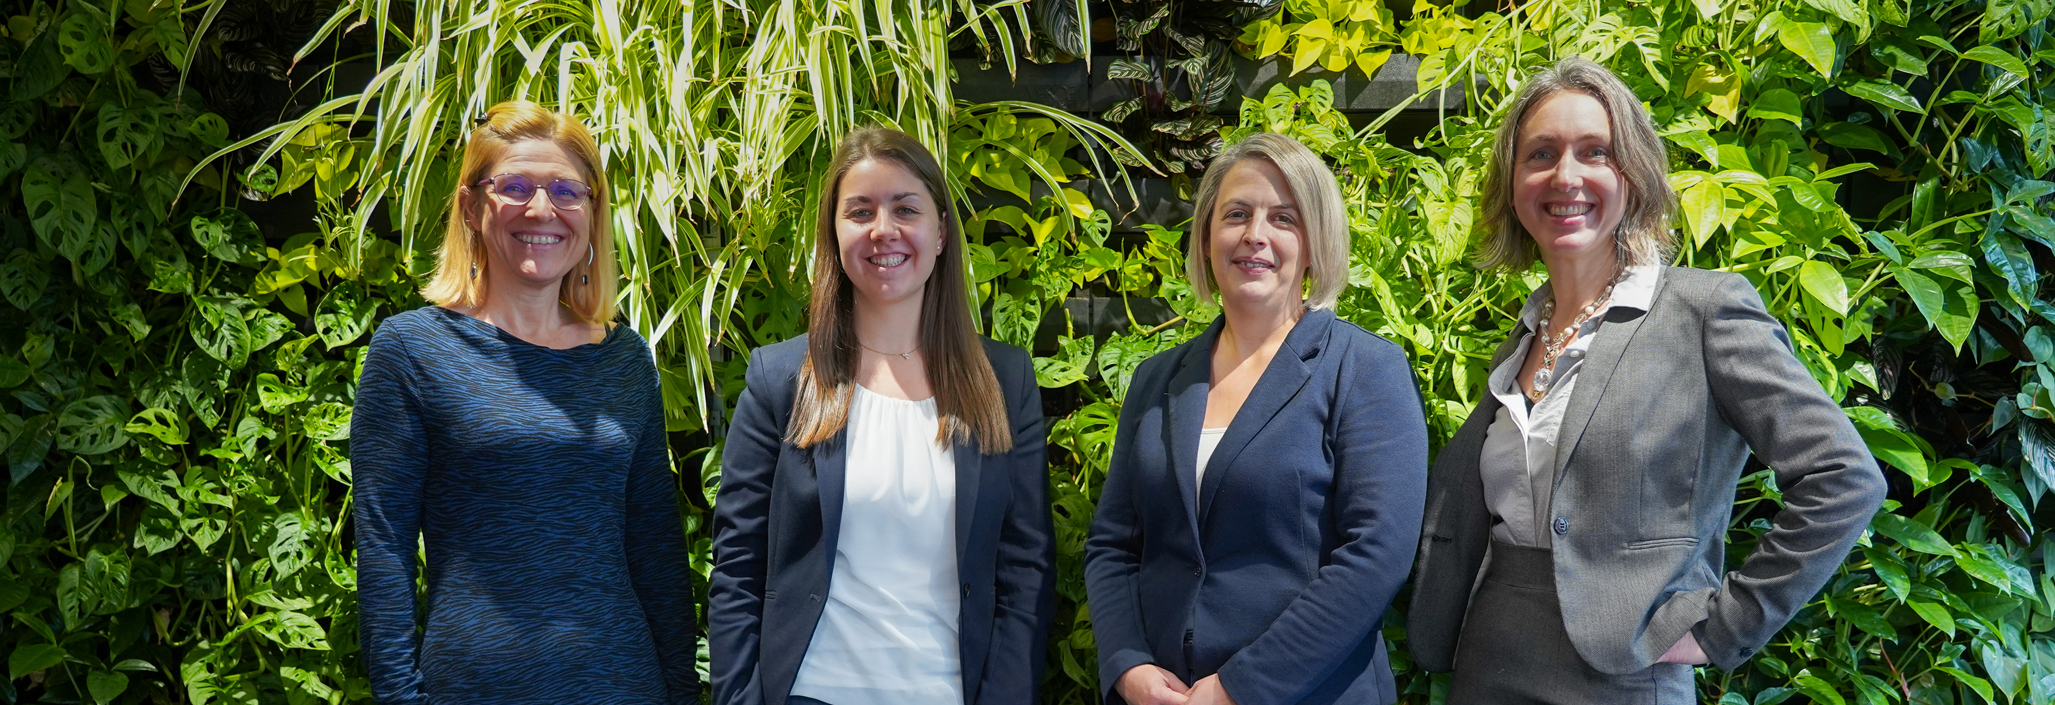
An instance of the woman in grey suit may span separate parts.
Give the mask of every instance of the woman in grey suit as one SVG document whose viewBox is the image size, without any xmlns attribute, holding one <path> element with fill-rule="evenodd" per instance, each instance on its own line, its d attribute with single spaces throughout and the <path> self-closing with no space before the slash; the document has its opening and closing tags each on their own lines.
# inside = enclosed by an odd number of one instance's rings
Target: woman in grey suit
<svg viewBox="0 0 2055 705">
<path fill-rule="evenodd" d="M 1688 703 L 1694 701 L 1693 664 L 1738 667 L 1829 580 L 1884 499 L 1885 481 L 1847 416 L 1792 354 L 1786 332 L 1742 275 L 1663 266 L 1675 198 L 1667 182 L 1665 149 L 1636 96 L 1605 68 L 1574 57 L 1538 73 L 1523 87 L 1499 132 L 1482 205 L 1491 230 L 1481 263 L 1520 272 L 1539 256 L 1549 273 L 1494 358 L 1488 394 L 1433 464 L 1408 628 L 1415 662 L 1432 671 L 1453 671 L 1450 703 Z M 1785 503 L 1754 552 L 1733 572 L 1725 571 L 1725 537 L 1738 479 L 1751 450 L 1775 472 Z"/>
</svg>

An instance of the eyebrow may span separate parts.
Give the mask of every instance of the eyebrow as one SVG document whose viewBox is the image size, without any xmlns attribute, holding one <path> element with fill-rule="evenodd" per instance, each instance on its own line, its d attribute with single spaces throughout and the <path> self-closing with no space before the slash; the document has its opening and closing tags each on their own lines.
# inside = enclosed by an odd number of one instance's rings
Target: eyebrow
<svg viewBox="0 0 2055 705">
<path fill-rule="evenodd" d="M 1230 199 L 1222 205 L 1232 206 L 1236 205 L 1253 208 L 1254 204 L 1242 199 Z M 1279 209 L 1286 209 L 1297 210 L 1296 204 L 1289 202 L 1283 202 L 1276 207 Z"/>
<path fill-rule="evenodd" d="M 861 203 L 869 203 L 873 200 L 867 196 L 859 195 L 852 195 L 843 199 L 843 203 L 847 205 Z M 890 199 L 893 201 L 901 201 L 910 198 L 916 198 L 922 195 L 921 192 L 909 191 L 896 194 Z"/>
</svg>

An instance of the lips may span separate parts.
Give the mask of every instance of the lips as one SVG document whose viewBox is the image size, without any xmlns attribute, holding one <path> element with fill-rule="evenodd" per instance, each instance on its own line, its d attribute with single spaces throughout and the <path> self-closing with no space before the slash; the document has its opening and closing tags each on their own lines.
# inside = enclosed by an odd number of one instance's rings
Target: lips
<svg viewBox="0 0 2055 705">
<path fill-rule="evenodd" d="M 1252 256 L 1244 256 L 1231 259 L 1230 263 L 1250 275 L 1258 275 L 1275 269 L 1275 263 L 1263 258 Z"/>
<path fill-rule="evenodd" d="M 1545 208 L 1549 215 L 1557 217 L 1572 217 L 1587 214 L 1595 208 L 1595 204 L 1584 202 L 1576 202 L 1574 203 L 1554 203 L 1546 204 Z"/>
<path fill-rule="evenodd" d="M 526 244 L 533 245 L 550 245 L 562 242 L 565 238 L 561 235 L 542 233 L 515 233 L 514 238 Z"/>
<path fill-rule="evenodd" d="M 891 268 L 899 266 L 910 260 L 910 255 L 903 253 L 882 253 L 867 257 L 864 261 L 881 268 Z"/>
</svg>

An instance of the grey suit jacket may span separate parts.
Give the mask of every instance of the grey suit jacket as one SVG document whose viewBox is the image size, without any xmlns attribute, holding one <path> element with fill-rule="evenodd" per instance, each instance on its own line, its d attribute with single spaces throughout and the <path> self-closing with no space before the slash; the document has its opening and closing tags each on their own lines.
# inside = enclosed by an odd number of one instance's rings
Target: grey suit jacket
<svg viewBox="0 0 2055 705">
<path fill-rule="evenodd" d="M 1774 635 L 1833 575 L 1885 497 L 1886 481 L 1847 416 L 1792 354 L 1787 332 L 1740 275 L 1685 268 L 1665 268 L 1649 311 L 1613 308 L 1588 354 L 1560 431 L 1549 522 L 1559 603 L 1570 639 L 1584 660 L 1602 672 L 1622 674 L 1646 669 L 1688 631 L 1694 633 L 1714 665 L 1737 668 Z M 1475 578 L 1491 538 L 1479 466 L 1481 446 L 1499 403 L 1487 395 L 1433 463 L 1407 631 L 1415 662 L 1430 671 L 1450 671 Z M 1725 538 L 1739 477 L 1751 450 L 1775 472 L 1785 503 L 1755 550 L 1736 571 L 1725 571 Z M 1517 327 L 1492 364 L 1510 354 L 1525 328 Z"/>
</svg>

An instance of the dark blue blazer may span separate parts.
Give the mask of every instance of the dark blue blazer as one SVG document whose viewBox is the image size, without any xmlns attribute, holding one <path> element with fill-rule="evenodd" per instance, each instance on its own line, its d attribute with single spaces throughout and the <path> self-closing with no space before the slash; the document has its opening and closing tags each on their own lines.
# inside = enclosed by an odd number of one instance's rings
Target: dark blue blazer
<svg viewBox="0 0 2055 705">
<path fill-rule="evenodd" d="M 717 496 L 708 614 L 713 702 L 717 705 L 784 705 L 824 606 L 837 547 L 846 468 L 844 435 L 805 450 L 782 441 L 794 404 L 797 374 L 807 353 L 806 335 L 753 351 L 723 452 L 721 486 Z M 1045 454 L 1046 428 L 1030 356 L 1018 348 L 987 340 L 984 347 L 1002 388 L 1014 436 L 1014 450 L 1000 456 L 981 455 L 974 444 L 955 445 L 957 554 L 962 595 L 958 625 L 965 700 L 968 704 L 1033 703 L 1043 669 L 1045 642 L 1054 614 L 1054 545 Z"/>
<path fill-rule="evenodd" d="M 1198 444 L 1210 387 L 1211 355 L 1223 324 L 1218 319 L 1203 335 L 1145 361 L 1135 374 L 1120 416 L 1113 456 L 1087 543 L 1087 585 L 1107 702 L 1123 702 L 1112 688 L 1127 669 L 1151 662 L 1191 683 L 1215 673 L 1234 700 L 1249 705 L 1396 702 L 1395 687 L 1379 629 L 1387 606 L 1410 572 L 1425 498 L 1427 439 L 1422 403 L 1409 362 L 1400 347 L 1322 310 L 1304 314 L 1262 374 L 1215 449 L 1201 487 L 1193 487 Z"/>
</svg>

